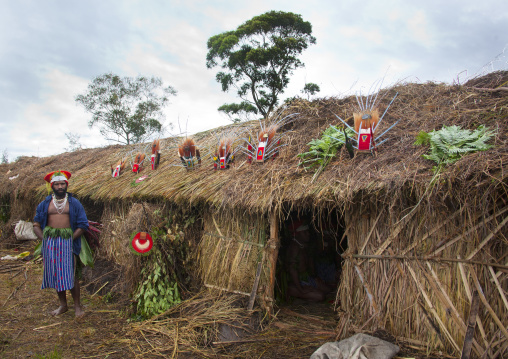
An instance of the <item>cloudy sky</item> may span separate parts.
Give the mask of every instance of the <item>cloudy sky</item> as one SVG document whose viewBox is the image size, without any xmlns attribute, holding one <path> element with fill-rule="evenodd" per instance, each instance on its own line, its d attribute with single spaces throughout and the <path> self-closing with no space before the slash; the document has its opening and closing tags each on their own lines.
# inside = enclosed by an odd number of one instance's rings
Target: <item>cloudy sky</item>
<svg viewBox="0 0 508 359">
<path fill-rule="evenodd" d="M 156 76 L 179 91 L 166 110 L 166 122 L 186 124 L 190 134 L 230 123 L 217 109 L 222 104 L 235 101 L 234 93 L 223 93 L 215 79 L 216 69 L 207 69 L 205 63 L 207 38 L 222 32 L 232 30 L 250 18 L 271 10 L 295 12 L 311 23 L 318 43 L 309 47 L 301 57 L 306 66 L 294 73 L 285 97 L 297 95 L 306 82 L 317 83 L 321 88 L 320 97 L 343 96 L 364 89 L 385 76 L 386 86 L 398 80 L 417 82 L 464 82 L 467 78 L 488 70 L 508 69 L 508 2 L 504 0 L 430 0 L 424 1 L 390 0 L 379 1 L 325 0 L 304 1 L 268 0 L 245 1 L 237 0 L 89 0 L 85 1 L 63 0 L 0 0 L 0 128 L 2 135 L 0 151 L 6 150 L 11 161 L 20 156 L 46 156 L 63 152 L 70 146 L 65 133 L 79 134 L 81 145 L 87 148 L 108 145 L 97 130 L 88 128 L 89 114 L 74 101 L 76 95 L 85 92 L 88 84 L 95 76 L 110 72 L 123 76 Z"/>
</svg>

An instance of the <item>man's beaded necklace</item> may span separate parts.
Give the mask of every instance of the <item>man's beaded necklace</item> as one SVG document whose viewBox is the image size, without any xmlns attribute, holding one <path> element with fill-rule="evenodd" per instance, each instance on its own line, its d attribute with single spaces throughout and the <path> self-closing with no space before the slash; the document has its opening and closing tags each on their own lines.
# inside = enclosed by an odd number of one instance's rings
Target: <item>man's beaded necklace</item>
<svg viewBox="0 0 508 359">
<path fill-rule="evenodd" d="M 62 214 L 63 214 L 64 211 L 67 203 L 68 196 L 67 192 L 65 196 L 63 199 L 57 199 L 54 193 L 52 196 L 53 198 L 53 203 L 57 211 L 57 213 Z"/>
</svg>

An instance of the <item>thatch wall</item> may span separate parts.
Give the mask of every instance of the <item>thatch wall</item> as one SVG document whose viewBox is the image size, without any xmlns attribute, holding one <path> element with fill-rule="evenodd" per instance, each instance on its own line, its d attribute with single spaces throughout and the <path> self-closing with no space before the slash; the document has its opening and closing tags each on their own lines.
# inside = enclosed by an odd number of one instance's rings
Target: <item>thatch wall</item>
<svg viewBox="0 0 508 359">
<path fill-rule="evenodd" d="M 505 294 L 508 289 L 507 273 L 508 247 L 504 226 L 508 213 L 508 207 L 504 207 L 481 211 L 469 211 L 457 208 L 442 212 L 428 213 L 423 210 L 415 211 L 404 219 L 400 208 L 376 207 L 346 211 L 348 245 L 339 292 L 337 297 L 340 309 L 346 312 L 339 327 L 343 337 L 361 327 L 364 331 L 384 328 L 400 339 L 408 337 L 412 344 L 430 350 L 441 350 L 453 355 L 460 355 L 468 322 L 472 294 L 477 288 L 487 301 L 480 306 L 473 350 L 479 357 L 486 351 L 488 358 L 506 345 L 506 337 L 503 332 L 508 319 L 508 305 Z M 501 264 L 501 267 L 475 263 L 488 263 Z M 382 255 L 385 259 L 371 259 Z"/>
<path fill-rule="evenodd" d="M 206 286 L 219 290 L 250 295 L 255 280 L 257 264 L 261 262 L 262 268 L 259 283 L 261 293 L 269 285 L 270 263 L 266 261 L 265 249 L 269 236 L 268 223 L 264 215 L 251 215 L 224 211 L 220 215 L 209 212 L 204 214 L 204 232 L 200 248 L 200 264 L 201 276 Z"/>
</svg>

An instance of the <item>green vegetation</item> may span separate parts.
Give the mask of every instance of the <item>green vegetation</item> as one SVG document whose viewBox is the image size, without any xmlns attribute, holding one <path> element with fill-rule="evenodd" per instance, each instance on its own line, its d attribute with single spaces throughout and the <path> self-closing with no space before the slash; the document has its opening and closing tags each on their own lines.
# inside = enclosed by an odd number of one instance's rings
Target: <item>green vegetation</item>
<svg viewBox="0 0 508 359">
<path fill-rule="evenodd" d="M 101 133 L 106 139 L 125 144 L 144 142 L 154 135 L 163 133 L 163 108 L 169 103 L 169 96 L 176 95 L 176 90 L 170 86 L 164 87 L 161 79 L 155 77 L 149 78 L 141 76 L 135 78 L 119 76 L 109 73 L 97 77 L 89 84 L 87 93 L 79 95 L 75 99 L 77 103 L 83 105 L 86 111 L 92 113 L 92 118 L 89 122 L 89 127 L 98 126 Z"/>
<path fill-rule="evenodd" d="M 222 33 L 211 37 L 207 43 L 208 51 L 206 59 L 207 68 L 212 68 L 219 65 L 224 70 L 216 74 L 216 80 L 222 85 L 222 89 L 225 93 L 232 87 L 237 90 L 237 94 L 243 101 L 239 104 L 226 104 L 220 107 L 219 111 L 226 113 L 234 122 L 241 119 L 231 117 L 240 115 L 261 114 L 264 118 L 268 117 L 278 103 L 279 96 L 283 93 L 289 82 L 289 77 L 294 70 L 305 65 L 297 57 L 311 44 L 315 44 L 316 40 L 312 35 L 312 27 L 310 23 L 303 20 L 301 16 L 290 12 L 272 11 L 254 17 L 241 25 L 235 30 Z"/>
<path fill-rule="evenodd" d="M 462 129 L 458 126 L 454 125 L 449 127 L 445 126 L 439 130 L 434 130 L 428 133 L 421 131 L 416 138 L 415 145 L 430 145 L 430 153 L 422 155 L 425 158 L 431 160 L 438 164 L 433 168 L 436 173 L 442 166 L 451 164 L 460 159 L 463 155 L 480 151 L 485 151 L 493 146 L 486 143 L 494 134 L 494 131 L 488 130 L 485 126 L 481 125 L 475 130 Z"/>
<path fill-rule="evenodd" d="M 62 358 L 62 354 L 59 349 L 55 346 L 54 350 L 51 352 L 45 355 L 40 355 L 36 354 L 35 357 L 37 359 L 60 359 Z"/>
<path fill-rule="evenodd" d="M 308 99 L 310 99 L 310 96 L 312 96 L 320 92 L 320 88 L 317 84 L 313 83 L 306 83 L 304 87 L 301 91 L 304 94 L 306 94 Z"/>
<path fill-rule="evenodd" d="M 338 151 L 346 141 L 345 134 L 350 138 L 354 137 L 354 132 L 349 129 L 338 128 L 332 125 L 329 126 L 322 134 L 321 138 L 312 140 L 306 145 L 310 146 L 309 151 L 298 155 L 301 160 L 300 165 L 304 166 L 305 169 L 310 169 L 317 166 L 316 173 L 321 172 L 330 162 L 336 155 Z"/>
<path fill-rule="evenodd" d="M 4 202 L 0 204 L 0 221 L 6 224 L 10 217 L 10 206 L 9 202 Z"/>
<path fill-rule="evenodd" d="M 164 218 L 159 211 L 155 211 L 154 215 L 160 218 L 163 222 L 149 230 L 153 240 L 152 250 L 143 259 L 144 264 L 140 274 L 140 281 L 133 298 L 136 303 L 137 319 L 146 319 L 165 311 L 181 302 L 180 288 L 188 286 L 190 282 L 190 276 L 184 272 L 190 251 L 187 241 L 184 241 L 184 234 L 182 230 L 194 224 L 195 220 L 194 216 L 187 216 L 181 213 Z M 181 230 L 177 223 L 184 223 Z"/>
</svg>

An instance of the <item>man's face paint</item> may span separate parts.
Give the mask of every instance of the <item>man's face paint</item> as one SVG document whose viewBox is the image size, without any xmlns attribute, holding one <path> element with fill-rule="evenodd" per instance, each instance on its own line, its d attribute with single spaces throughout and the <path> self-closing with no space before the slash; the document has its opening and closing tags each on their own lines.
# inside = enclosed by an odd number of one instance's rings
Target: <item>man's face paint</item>
<svg viewBox="0 0 508 359">
<path fill-rule="evenodd" d="M 65 195 L 67 191 L 67 183 L 64 181 L 56 181 L 51 184 L 51 186 L 54 192 L 56 197 L 61 198 L 63 198 Z"/>
</svg>

